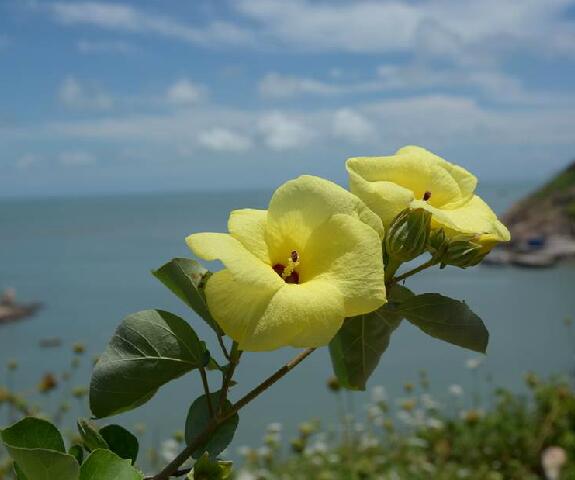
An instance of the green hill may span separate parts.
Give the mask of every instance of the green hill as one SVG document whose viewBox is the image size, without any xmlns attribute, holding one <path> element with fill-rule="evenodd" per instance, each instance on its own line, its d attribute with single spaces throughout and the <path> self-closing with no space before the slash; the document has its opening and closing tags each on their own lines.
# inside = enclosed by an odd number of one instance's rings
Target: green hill
<svg viewBox="0 0 575 480">
<path fill-rule="evenodd" d="M 539 237 L 549 238 L 554 237 L 561 237 L 575 239 L 575 161 L 573 163 L 536 191 L 518 203 L 504 216 L 504 220 L 510 229 L 513 237 L 513 244 L 517 244 L 525 241 L 530 238 Z"/>
</svg>

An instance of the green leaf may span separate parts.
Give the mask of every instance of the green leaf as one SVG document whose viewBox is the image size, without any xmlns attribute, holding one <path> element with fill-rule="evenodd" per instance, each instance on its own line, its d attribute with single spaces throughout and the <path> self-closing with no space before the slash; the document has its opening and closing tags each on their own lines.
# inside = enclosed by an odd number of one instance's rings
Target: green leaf
<svg viewBox="0 0 575 480">
<path fill-rule="evenodd" d="M 428 293 L 414 296 L 401 304 L 399 310 L 406 319 L 429 335 L 452 344 L 485 354 L 489 338 L 489 333 L 481 319 L 474 313 L 470 309 L 465 302 L 454 300 L 448 297 L 433 293 Z"/>
<path fill-rule="evenodd" d="M 73 445 L 72 445 L 68 451 L 68 453 L 74 457 L 80 465 L 82 464 L 84 456 L 84 451 L 81 445 L 77 444 Z"/>
<path fill-rule="evenodd" d="M 94 450 L 81 467 L 79 480 L 141 480 L 144 478 L 142 474 L 132 466 L 130 461 L 122 459 L 109 450 Z"/>
<path fill-rule="evenodd" d="M 14 471 L 16 475 L 16 480 L 28 480 L 28 479 L 21 469 L 18 465 L 19 464 L 14 463 L 13 465 Z"/>
<path fill-rule="evenodd" d="M 223 333 L 221 329 L 212 317 L 207 306 L 203 289 L 206 276 L 210 274 L 206 269 L 197 262 L 193 260 L 184 258 L 175 258 L 151 273 L 158 279 L 202 318 L 203 318 L 210 327 L 219 334 Z"/>
<path fill-rule="evenodd" d="M 212 460 L 208 454 L 203 454 L 196 462 L 192 470 L 187 477 L 190 480 L 227 480 L 231 478 L 232 468 L 232 462 Z"/>
<path fill-rule="evenodd" d="M 352 390 L 365 390 L 367 381 L 377 366 L 382 355 L 388 347 L 391 334 L 399 325 L 402 318 L 398 311 L 401 304 L 414 295 L 409 289 L 395 284 L 388 293 L 388 303 L 379 309 L 369 314 L 346 319 L 343 326 L 330 343 L 329 348 L 334 372 L 343 387 Z"/>
<path fill-rule="evenodd" d="M 388 347 L 391 335 L 398 326 L 401 320 L 394 315 L 387 314 L 384 306 L 378 310 L 369 314 L 346 319 L 342 327 L 330 343 L 329 348 L 334 372 L 343 387 L 352 390 L 365 390 L 367 381 L 377 366 L 381 356 Z"/>
<path fill-rule="evenodd" d="M 108 449 L 109 447 L 107 443 L 104 438 L 100 434 L 96 426 L 89 422 L 85 420 L 79 420 L 77 423 L 78 430 L 79 432 L 86 450 L 91 451 L 99 449 Z"/>
<path fill-rule="evenodd" d="M 210 457 L 215 457 L 225 449 L 232 440 L 239 422 L 239 415 L 236 413 L 214 431 L 207 442 L 200 448 L 193 452 L 192 457 L 197 458 L 207 452 Z M 185 438 L 188 445 L 193 441 L 195 437 L 203 431 L 205 427 L 209 424 L 211 419 L 206 395 L 203 395 L 194 401 L 189 410 L 185 426 Z M 213 392 L 210 396 L 214 409 L 217 409 L 219 405 L 220 392 Z M 225 411 L 231 408 L 231 403 L 226 399 L 223 410 Z"/>
<path fill-rule="evenodd" d="M 79 466 L 74 456 L 65 453 L 64 442 L 60 433 L 54 425 L 47 421 L 30 417 L 22 420 L 1 432 L 1 438 L 12 458 L 18 465 L 16 470 L 19 478 L 25 478 L 29 480 L 78 480 Z"/>
<path fill-rule="evenodd" d="M 131 460 L 132 464 L 136 462 L 139 449 L 139 444 L 137 438 L 129 431 L 119 425 L 111 424 L 100 429 L 100 434 L 105 440 L 109 446 L 110 450 L 116 454 L 121 458 Z"/>
<path fill-rule="evenodd" d="M 101 356 L 94 369 L 90 387 L 90 406 L 95 417 L 101 418 L 136 408 L 150 399 L 162 385 L 204 364 L 206 360 L 206 349 L 190 325 L 179 317 L 168 312 L 157 310 L 146 310 L 126 317 L 111 340 L 106 350 Z"/>
</svg>

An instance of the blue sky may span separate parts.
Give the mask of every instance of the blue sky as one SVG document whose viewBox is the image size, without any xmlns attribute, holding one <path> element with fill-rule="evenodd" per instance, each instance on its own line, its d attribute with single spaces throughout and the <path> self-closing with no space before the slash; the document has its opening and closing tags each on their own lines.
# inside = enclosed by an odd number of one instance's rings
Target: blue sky
<svg viewBox="0 0 575 480">
<path fill-rule="evenodd" d="M 485 180 L 534 180 L 550 174 L 575 158 L 575 0 L 386 1 L 242 0 L 219 1 L 149 0 L 110 2 L 1 0 L 0 13 L 0 196 L 216 189 L 271 188 L 301 173 L 318 174 L 345 184 L 344 160 L 349 156 L 389 154 L 405 144 L 420 144 L 469 169 Z"/>
</svg>

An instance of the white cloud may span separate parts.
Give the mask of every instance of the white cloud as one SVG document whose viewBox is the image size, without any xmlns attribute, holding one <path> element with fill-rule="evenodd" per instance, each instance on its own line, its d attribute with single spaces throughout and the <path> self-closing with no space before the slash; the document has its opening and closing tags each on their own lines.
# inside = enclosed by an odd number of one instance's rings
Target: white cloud
<svg viewBox="0 0 575 480">
<path fill-rule="evenodd" d="M 404 91 L 420 89 L 446 89 L 470 87 L 480 93 L 493 99 L 502 101 L 506 103 L 523 102 L 533 102 L 536 92 L 527 92 L 517 78 L 494 69 L 475 69 L 469 66 L 457 66 L 437 68 L 422 64 L 394 65 L 389 64 L 378 67 L 377 72 L 382 90 L 400 90 Z"/>
<path fill-rule="evenodd" d="M 207 94 L 207 90 L 204 86 L 196 84 L 189 80 L 184 78 L 177 81 L 171 86 L 168 89 L 166 95 L 169 102 L 175 105 L 186 105 L 195 104 L 203 100 Z"/>
<path fill-rule="evenodd" d="M 220 46 L 246 46 L 259 49 L 282 48 L 286 47 L 307 52 L 335 51 L 357 53 L 410 52 L 417 56 L 435 56 L 475 62 L 498 56 L 511 54 L 519 48 L 532 51 L 544 51 L 552 55 L 575 55 L 575 29 L 570 21 L 565 18 L 564 10 L 573 4 L 573 0 L 525 0 L 462 2 L 458 0 L 438 0 L 431 2 L 360 0 L 345 2 L 318 2 L 311 0 L 235 0 L 229 4 L 250 23 L 219 20 L 193 25 L 178 19 L 124 3 L 114 3 L 91 1 L 58 1 L 42 5 L 37 3 L 36 9 L 48 11 L 58 22 L 69 25 L 90 25 L 109 30 L 126 33 L 152 34 L 209 47 Z"/>
<path fill-rule="evenodd" d="M 269 73 L 259 83 L 259 89 L 260 95 L 266 98 L 288 98 L 298 96 L 303 94 L 332 95 L 344 92 L 340 87 L 313 79 L 294 76 L 287 76 L 275 73 Z"/>
<path fill-rule="evenodd" d="M 260 95 L 270 99 L 284 99 L 307 95 L 328 96 L 344 96 L 352 94 L 371 94 L 381 92 L 408 92 L 412 95 L 418 91 L 427 92 L 432 89 L 438 92 L 450 93 L 455 89 L 471 90 L 475 95 L 503 104 L 532 105 L 542 105 L 552 103 L 563 103 L 570 100 L 565 94 L 555 94 L 542 91 L 527 90 L 518 78 L 492 68 L 457 65 L 439 67 L 420 62 L 403 64 L 387 64 L 379 66 L 374 77 L 345 83 L 324 81 L 303 77 L 268 74 L 260 81 L 259 87 Z"/>
<path fill-rule="evenodd" d="M 125 55 L 135 53 L 138 49 L 133 45 L 123 41 L 103 41 L 81 40 L 75 45 L 80 53 L 89 54 L 123 54 Z"/>
<path fill-rule="evenodd" d="M 572 0 L 513 0 L 506 2 L 495 0 L 483 0 L 479 2 L 462 2 L 458 0 L 440 0 L 432 2 L 420 2 L 360 0 L 351 2 L 315 2 L 308 0 L 295 0 L 288 2 L 281 0 L 238 0 L 235 4 L 242 14 L 247 16 L 259 25 L 258 34 L 270 41 L 308 51 L 342 51 L 364 53 L 380 53 L 397 51 L 412 52 L 422 49 L 428 54 L 459 55 L 479 45 L 489 48 L 494 45 L 506 52 L 520 44 L 552 52 L 559 47 L 573 52 L 573 47 L 568 47 L 569 41 L 575 34 L 573 26 L 563 19 L 563 9 L 572 4 Z"/>
<path fill-rule="evenodd" d="M 63 152 L 57 156 L 57 160 L 60 165 L 68 167 L 77 167 L 91 165 L 97 162 L 95 158 L 91 153 L 80 151 L 71 151 L 69 152 Z"/>
<path fill-rule="evenodd" d="M 490 173 L 492 178 L 500 174 L 510 176 L 518 173 L 511 166 L 524 166 L 525 176 L 547 173 L 561 165 L 575 146 L 573 131 L 574 103 L 506 109 L 483 105 L 472 98 L 445 94 L 411 96 L 398 99 L 372 100 L 342 108 L 260 112 L 256 110 L 223 109 L 213 105 L 200 105 L 193 110 L 179 109 L 151 114 L 128 114 L 90 119 L 0 128 L 0 141 L 24 145 L 34 142 L 66 141 L 73 145 L 86 141 L 118 150 L 135 149 L 159 161 L 182 156 L 182 152 L 196 152 L 200 149 L 240 150 L 247 144 L 228 132 L 259 142 L 250 141 L 250 157 L 255 162 L 270 162 L 270 150 L 280 153 L 298 149 L 297 161 L 317 172 L 325 163 L 317 158 L 336 160 L 341 157 L 360 154 L 372 155 L 390 152 L 405 144 L 419 144 L 440 152 L 456 150 L 470 161 L 469 168 L 476 169 L 478 174 Z M 539 161 L 536 166 L 524 157 L 527 153 Z"/>
<path fill-rule="evenodd" d="M 376 136 L 376 130 L 373 124 L 365 116 L 354 110 L 349 108 L 346 108 L 336 111 L 333 120 L 333 132 L 335 136 L 357 143 L 368 142 L 373 140 Z"/>
<path fill-rule="evenodd" d="M 252 147 L 252 142 L 250 138 L 236 132 L 223 128 L 215 128 L 203 131 L 198 134 L 198 142 L 204 147 L 210 150 L 218 152 L 244 152 L 248 150 Z"/>
<path fill-rule="evenodd" d="M 58 93 L 58 97 L 61 103 L 67 107 L 72 109 L 85 110 L 108 110 L 112 108 L 114 104 L 113 99 L 107 94 L 98 88 L 94 86 L 82 83 L 73 76 L 67 76 L 60 86 Z"/>
<path fill-rule="evenodd" d="M 288 116 L 280 112 L 273 112 L 262 116 L 258 123 L 259 130 L 263 135 L 265 145 L 273 150 L 280 151 L 299 148 L 303 147 L 312 139 L 313 135 L 307 127 L 300 121 L 292 116 Z"/>
<path fill-rule="evenodd" d="M 147 12 L 127 4 L 83 1 L 78 2 L 56 2 L 46 6 L 54 17 L 61 23 L 71 25 L 80 24 L 96 26 L 101 28 L 115 31 L 146 34 L 154 34 L 190 43 L 208 45 L 245 45 L 253 42 L 252 34 L 228 22 L 220 21 L 213 22 L 201 27 L 195 27 L 166 16 L 158 15 L 152 12 Z"/>
</svg>

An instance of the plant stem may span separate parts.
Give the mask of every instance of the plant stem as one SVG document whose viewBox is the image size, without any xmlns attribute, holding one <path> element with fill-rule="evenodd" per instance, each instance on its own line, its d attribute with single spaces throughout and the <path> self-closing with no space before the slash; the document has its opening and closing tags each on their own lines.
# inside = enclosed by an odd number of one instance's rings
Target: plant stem
<svg viewBox="0 0 575 480">
<path fill-rule="evenodd" d="M 188 460 L 192 453 L 204 444 L 209 439 L 211 434 L 222 424 L 233 416 L 240 410 L 279 380 L 315 351 L 315 348 L 310 348 L 301 352 L 289 362 L 283 366 L 235 403 L 229 410 L 222 412 L 212 419 L 202 432 L 193 439 L 182 452 L 159 473 L 154 476 L 145 478 L 145 480 L 167 480 L 176 473 L 180 474 L 178 470 L 182 464 Z"/>
<path fill-rule="evenodd" d="M 223 411 L 225 403 L 227 399 L 229 389 L 233 376 L 238 365 L 243 351 L 239 350 L 237 342 L 233 341 L 232 348 L 230 354 L 230 362 L 223 376 L 222 385 L 220 396 L 218 409 L 218 413 L 221 413 Z"/>
<path fill-rule="evenodd" d="M 220 333 L 217 333 L 217 336 L 218 342 L 222 351 L 222 352 L 227 360 L 230 361 L 230 354 L 227 349 L 222 336 Z"/>
<path fill-rule="evenodd" d="M 390 259 L 385 267 L 385 282 L 386 286 L 393 284 L 393 278 L 395 274 L 401 265 L 401 262 L 396 261 L 392 259 Z"/>
<path fill-rule="evenodd" d="M 213 407 L 209 385 L 205 368 L 202 365 L 199 369 L 203 387 L 207 401 L 208 408 L 210 415 L 212 418 L 216 415 Z"/>
<path fill-rule="evenodd" d="M 433 256 L 431 259 L 417 267 L 413 269 L 408 271 L 403 274 L 396 277 L 392 280 L 391 284 L 399 283 L 400 282 L 420 272 L 437 264 L 439 262 Z"/>
</svg>

